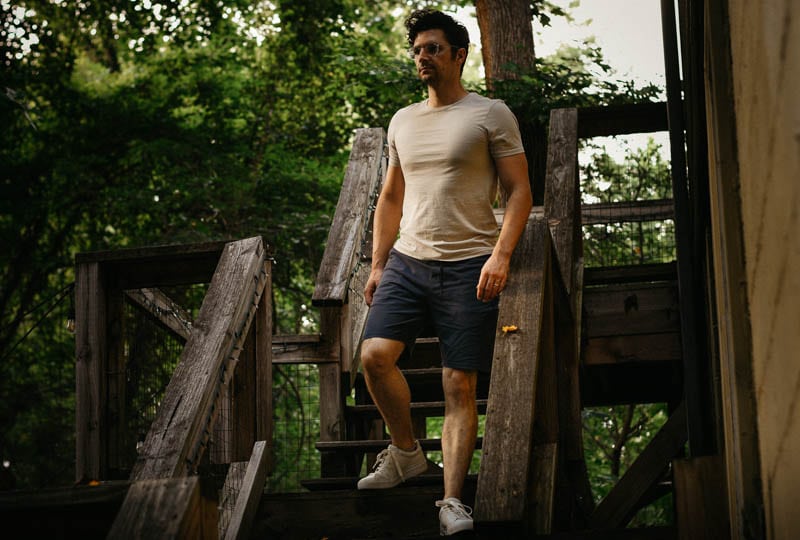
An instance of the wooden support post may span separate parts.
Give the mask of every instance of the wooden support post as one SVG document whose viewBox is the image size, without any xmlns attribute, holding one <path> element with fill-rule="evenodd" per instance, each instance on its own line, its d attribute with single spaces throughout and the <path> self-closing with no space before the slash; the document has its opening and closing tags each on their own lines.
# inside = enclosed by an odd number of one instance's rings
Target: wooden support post
<svg viewBox="0 0 800 540">
<path fill-rule="evenodd" d="M 495 359 L 490 386 L 481 463 L 475 505 L 475 519 L 478 527 L 489 528 L 506 524 L 523 526 L 527 520 L 530 499 L 529 480 L 533 441 L 534 409 L 536 400 L 538 357 L 544 308 L 544 279 L 550 259 L 550 237 L 545 220 L 535 218 L 530 220 L 512 259 L 509 284 L 500 301 L 500 311 L 494 355 Z M 503 333 L 500 327 L 513 324 L 519 328 L 515 333 Z"/>
<path fill-rule="evenodd" d="M 342 390 L 342 377 L 340 361 L 333 363 L 327 363 L 319 365 L 320 441 L 338 441 L 343 440 L 346 434 L 344 415 L 344 398 Z M 350 337 L 341 335 L 341 323 L 342 309 L 338 307 L 326 307 L 320 309 L 323 346 L 334 358 L 341 360 L 342 339 Z M 323 454 L 321 458 L 321 476 L 326 477 L 343 476 L 346 471 L 346 465 L 341 457 Z"/>
<path fill-rule="evenodd" d="M 106 452 L 107 442 L 106 419 L 105 415 L 107 394 L 106 384 L 107 358 L 107 325 L 105 276 L 101 264 L 97 262 L 77 263 L 76 274 L 76 464 L 75 476 L 78 482 L 105 478 L 107 470 Z"/>
<path fill-rule="evenodd" d="M 267 473 L 267 446 L 265 441 L 258 441 L 254 446 L 241 485 L 231 519 L 225 532 L 224 540 L 238 540 L 249 538 L 250 531 L 257 511 L 259 502 L 264 489 Z"/>
<path fill-rule="evenodd" d="M 134 482 L 129 489 L 122 506 L 106 538 L 117 540 L 152 538 L 167 539 L 203 539 L 214 540 L 218 538 L 216 500 L 201 488 L 201 479 L 195 475 L 190 477 L 148 480 Z"/>
<path fill-rule="evenodd" d="M 129 471 L 125 470 L 127 423 L 128 412 L 126 405 L 126 365 L 124 323 L 124 302 L 123 291 L 109 280 L 107 281 L 106 302 L 107 339 L 106 344 L 106 371 L 107 407 L 105 411 L 107 431 L 107 445 L 105 449 L 107 468 L 105 479 L 121 479 L 126 477 Z"/>
<path fill-rule="evenodd" d="M 720 455 L 677 460 L 673 461 L 673 472 L 677 521 L 680 540 L 713 540 L 731 537 L 726 500 L 727 484 L 725 477 L 724 461 Z"/>
<path fill-rule="evenodd" d="M 574 287 L 574 262 L 580 255 L 575 252 L 580 246 L 580 203 L 577 186 L 577 122 L 578 114 L 576 109 L 557 109 L 551 111 L 547 163 L 547 169 L 545 193 L 545 215 L 552 234 L 555 253 L 567 293 L 572 294 Z"/>
<path fill-rule="evenodd" d="M 273 458 L 274 447 L 273 434 L 273 397 L 272 386 L 273 382 L 272 355 L 272 330 L 273 326 L 272 315 L 272 263 L 267 260 L 265 290 L 261 297 L 254 321 L 255 333 L 255 364 L 256 374 L 255 378 L 256 390 L 255 406 L 256 412 L 256 439 L 266 442 L 266 465 L 267 473 L 271 474 L 274 465 Z"/>
<path fill-rule="evenodd" d="M 553 268 L 558 263 L 553 259 L 546 269 L 543 278 L 543 303 L 541 313 L 541 330 L 539 342 L 536 383 L 534 428 L 533 437 L 534 445 L 530 478 L 531 505 L 529 530 L 538 534 L 549 534 L 552 528 L 558 475 L 559 455 L 561 451 L 559 447 L 559 402 L 561 398 L 556 362 L 555 321 L 553 286 Z"/>
</svg>

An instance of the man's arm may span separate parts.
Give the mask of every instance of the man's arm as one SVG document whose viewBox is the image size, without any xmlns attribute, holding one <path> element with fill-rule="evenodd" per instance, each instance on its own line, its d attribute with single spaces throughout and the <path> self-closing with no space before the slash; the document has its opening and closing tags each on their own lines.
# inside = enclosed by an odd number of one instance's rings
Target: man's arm
<svg viewBox="0 0 800 540">
<path fill-rule="evenodd" d="M 492 254 L 483 267 L 477 287 L 477 298 L 483 301 L 489 301 L 495 298 L 505 287 L 507 282 L 511 256 L 526 225 L 532 206 L 532 198 L 528 176 L 528 170 L 527 161 L 524 153 L 500 158 L 495 160 L 499 180 L 508 196 L 501 232 Z"/>
<path fill-rule="evenodd" d="M 405 185 L 404 176 L 399 166 L 389 166 L 386 179 L 380 194 L 374 216 L 373 225 L 373 239 L 372 268 L 364 291 L 364 295 L 367 305 L 371 305 L 374 293 L 379 283 L 391 249 L 395 242 L 399 229 L 403 205 Z"/>
</svg>

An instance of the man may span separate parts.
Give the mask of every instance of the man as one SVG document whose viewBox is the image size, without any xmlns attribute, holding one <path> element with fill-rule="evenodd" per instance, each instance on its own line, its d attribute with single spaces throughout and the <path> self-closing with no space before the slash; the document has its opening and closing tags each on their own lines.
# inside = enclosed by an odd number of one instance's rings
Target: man
<svg viewBox="0 0 800 540">
<path fill-rule="evenodd" d="M 476 385 L 478 371 L 490 371 L 498 311 L 498 296 L 507 283 L 511 255 L 525 226 L 532 205 L 526 161 L 516 119 L 504 103 L 467 92 L 460 81 L 470 41 L 466 27 L 439 11 L 419 10 L 406 19 L 409 46 L 420 78 L 428 87 L 428 99 L 397 111 L 389 126 L 389 167 L 375 213 L 372 269 L 365 290 L 365 299 L 370 308 L 361 355 L 362 367 L 369 391 L 389 430 L 392 444 L 379 455 L 373 472 L 358 482 L 359 489 L 390 488 L 427 470 L 427 460 L 412 432 L 409 388 L 396 363 L 405 349 L 412 346 L 426 320 L 432 321 L 439 338 L 442 355 L 445 414 L 442 436 L 445 498 L 438 502 L 441 534 L 447 535 L 472 528 L 471 510 L 459 501 L 475 445 L 477 433 Z M 497 194 L 498 178 L 508 197 L 504 220 L 499 236 L 492 206 Z"/>
</svg>

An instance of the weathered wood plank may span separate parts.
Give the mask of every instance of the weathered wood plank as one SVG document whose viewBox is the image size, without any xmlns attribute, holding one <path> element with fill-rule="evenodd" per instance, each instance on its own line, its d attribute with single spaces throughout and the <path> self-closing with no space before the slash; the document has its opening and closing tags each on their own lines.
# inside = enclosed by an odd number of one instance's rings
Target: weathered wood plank
<svg viewBox="0 0 800 540">
<path fill-rule="evenodd" d="M 636 362 L 679 362 L 681 358 L 681 349 L 680 332 L 658 334 L 644 334 L 625 336 L 597 337 L 588 339 L 584 348 L 583 359 L 586 366 L 629 363 Z"/>
<path fill-rule="evenodd" d="M 664 263 L 646 264 L 631 266 L 602 267 L 586 268 L 584 280 L 585 286 L 603 285 L 617 283 L 654 282 L 661 281 L 672 282 L 676 282 L 677 278 L 676 262 Z"/>
<path fill-rule="evenodd" d="M 537 534 L 549 534 L 553 527 L 554 505 L 558 463 L 558 444 L 554 442 L 535 445 L 533 449 L 533 466 L 529 488 L 533 504 L 531 529 Z"/>
<path fill-rule="evenodd" d="M 78 262 L 76 270 L 76 369 L 76 480 L 80 482 L 104 478 L 106 473 L 106 452 L 107 436 L 105 410 L 106 406 L 106 370 L 107 348 L 106 290 L 104 273 L 101 265 L 96 262 Z"/>
<path fill-rule="evenodd" d="M 204 496 L 200 484 L 200 478 L 196 476 L 139 481 L 132 484 L 108 535 L 115 540 L 151 538 L 170 539 L 187 538 L 218 539 L 216 502 Z"/>
<path fill-rule="evenodd" d="M 634 104 L 578 108 L 579 122 L 578 137 L 583 138 L 664 131 L 668 130 L 667 111 L 667 104 L 663 102 Z"/>
<path fill-rule="evenodd" d="M 545 181 L 545 196 L 544 205 L 546 218 L 552 234 L 554 250 L 568 295 L 573 292 L 573 263 L 576 257 L 575 248 L 580 245 L 580 217 L 575 210 L 580 207 L 577 183 L 577 142 L 578 110 L 574 109 L 558 109 L 551 111 L 548 143 L 547 170 Z"/>
<path fill-rule="evenodd" d="M 125 290 L 125 296 L 133 303 L 139 307 L 164 329 L 184 343 L 188 340 L 191 333 L 192 323 L 191 315 L 162 291 L 157 288 L 143 288 L 139 289 Z"/>
<path fill-rule="evenodd" d="M 607 529 L 623 527 L 632 516 L 632 511 L 638 507 L 638 503 L 685 445 L 687 438 L 686 408 L 683 402 L 673 412 L 667 421 L 629 468 L 611 491 L 598 505 L 590 520 L 590 528 Z"/>
<path fill-rule="evenodd" d="M 729 15 L 730 3 L 724 0 L 711 0 L 702 4 L 705 10 L 703 19 L 705 42 L 699 46 L 705 53 L 704 59 L 708 75 L 705 79 L 705 99 L 708 117 L 709 175 L 715 292 L 719 342 L 721 404 L 724 427 L 724 448 L 729 495 L 728 500 L 732 535 L 736 538 L 761 538 L 766 535 L 764 510 L 766 489 L 763 484 L 759 437 L 756 429 L 759 419 L 757 407 L 753 352 L 754 347 L 749 310 L 745 245 L 741 197 L 742 189 L 737 140 L 738 135 L 732 67 Z"/>
<path fill-rule="evenodd" d="M 550 259 L 550 235 L 544 220 L 534 218 L 530 220 L 512 258 L 511 275 L 508 285 L 500 300 L 500 313 L 484 435 L 484 443 L 476 497 L 475 522 L 522 522 L 527 515 L 529 499 L 528 484 L 533 436 L 535 397 L 539 345 L 541 329 L 544 297 L 543 283 Z M 513 333 L 502 333 L 501 326 L 515 324 L 519 330 Z"/>
<path fill-rule="evenodd" d="M 237 359 L 266 282 L 265 269 L 266 254 L 260 237 L 228 243 L 221 258 L 202 305 L 192 333 L 166 391 L 132 474 L 132 479 L 161 478 L 186 474 L 195 464 L 207 440 L 215 414 L 214 404 L 221 388 L 230 378 L 229 364 Z"/>
<path fill-rule="evenodd" d="M 670 199 L 633 201 L 623 202 L 590 204 L 581 206 L 582 225 L 588 225 L 624 222 L 634 222 L 657 221 L 674 219 L 674 202 Z"/>
<path fill-rule="evenodd" d="M 369 209 L 370 202 L 382 178 L 381 170 L 385 170 L 384 142 L 385 136 L 382 128 L 358 129 L 357 130 L 336 210 L 318 275 L 312 301 L 313 305 L 342 305 L 345 301 L 352 271 L 356 266 L 362 243 L 365 239 L 368 227 Z"/>
<path fill-rule="evenodd" d="M 225 535 L 225 540 L 236 540 L 248 538 L 253 524 L 263 490 L 267 474 L 267 445 L 265 441 L 258 441 L 254 446 L 241 486 L 233 513 Z"/>
<path fill-rule="evenodd" d="M 669 333 L 680 333 L 680 310 L 677 286 L 669 283 L 597 287 L 586 289 L 584 295 L 585 325 L 584 337 L 589 338 L 644 334 Z"/>
<path fill-rule="evenodd" d="M 77 263 L 90 262 L 99 262 L 105 267 L 109 275 L 113 276 L 116 286 L 122 289 L 132 289 L 209 282 L 226 242 L 211 242 L 209 243 L 170 245 L 96 252 L 81 253 L 76 256 Z"/>
<path fill-rule="evenodd" d="M 687 540 L 713 540 L 731 537 L 726 500 L 727 493 L 724 464 L 722 455 L 673 460 L 673 469 L 675 492 L 675 501 L 679 538 Z"/>
<path fill-rule="evenodd" d="M 256 352 L 256 427 L 256 439 L 266 442 L 267 448 L 265 453 L 267 461 L 266 469 L 268 474 L 272 472 L 273 466 L 272 458 L 274 445 L 273 438 L 273 379 L 272 346 L 272 265 L 268 262 L 265 287 L 265 291 L 261 296 L 254 322 L 256 338 L 255 348 Z"/>
</svg>

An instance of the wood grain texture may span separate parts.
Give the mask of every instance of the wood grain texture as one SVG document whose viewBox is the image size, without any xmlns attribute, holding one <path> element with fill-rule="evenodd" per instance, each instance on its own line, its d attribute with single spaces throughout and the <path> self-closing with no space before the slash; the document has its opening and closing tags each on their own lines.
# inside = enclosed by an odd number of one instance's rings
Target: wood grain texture
<svg viewBox="0 0 800 540">
<path fill-rule="evenodd" d="M 265 441 L 259 441 L 255 443 L 243 478 L 235 506 L 224 539 L 229 540 L 241 540 L 249 537 L 264 487 L 267 474 L 267 445 Z"/>
<path fill-rule="evenodd" d="M 544 276 L 549 262 L 550 246 L 548 229 L 544 220 L 533 218 L 529 222 L 513 257 L 509 283 L 500 300 L 500 312 L 487 410 L 482 457 L 476 497 L 475 518 L 477 522 L 521 522 L 526 515 L 528 502 L 528 482 L 533 439 L 535 392 L 537 385 L 538 356 L 544 298 Z M 501 326 L 515 324 L 520 329 L 513 333 L 502 333 Z"/>
<path fill-rule="evenodd" d="M 370 200 L 382 178 L 381 170 L 385 170 L 384 144 L 385 134 L 382 128 L 358 129 L 357 130 L 336 210 L 318 275 L 312 301 L 313 305 L 343 305 L 346 299 L 348 286 L 366 235 Z"/>
<path fill-rule="evenodd" d="M 577 183 L 578 179 L 577 166 L 577 144 L 578 114 L 576 109 L 558 109 L 551 111 L 544 199 L 545 215 L 552 234 L 554 249 L 568 295 L 573 291 L 573 263 L 576 257 L 576 249 L 580 244 L 581 227 L 580 222 L 580 211 L 576 212 L 580 207 Z"/>
<path fill-rule="evenodd" d="M 221 388 L 230 379 L 232 363 L 236 361 L 266 281 L 264 272 L 265 252 L 261 239 L 257 237 L 227 244 L 202 305 L 191 336 L 183 352 L 133 470 L 132 479 L 162 478 L 187 474 L 209 436 L 211 422 L 216 414 L 215 404 Z"/>
<path fill-rule="evenodd" d="M 76 270 L 76 374 L 76 480 L 80 482 L 88 480 L 104 478 L 106 473 L 105 451 L 107 434 L 105 427 L 106 389 L 105 378 L 107 353 L 106 340 L 107 333 L 105 280 L 101 265 L 96 262 L 78 263 Z"/>
<path fill-rule="evenodd" d="M 108 538 L 118 540 L 151 538 L 168 539 L 214 539 L 218 538 L 216 502 L 203 496 L 199 477 L 192 476 L 183 478 L 146 480 L 136 482 L 131 485 L 122 506 L 108 534 Z"/>
</svg>

